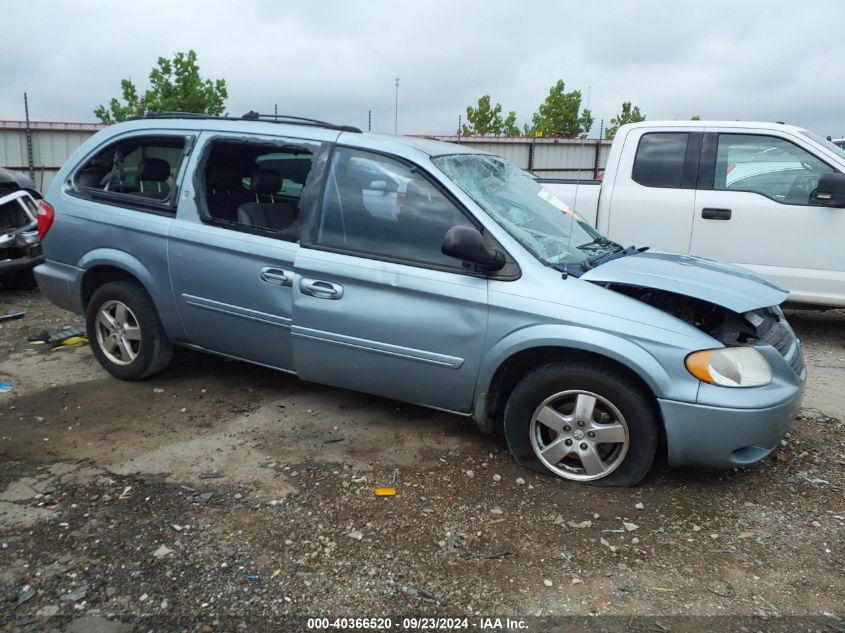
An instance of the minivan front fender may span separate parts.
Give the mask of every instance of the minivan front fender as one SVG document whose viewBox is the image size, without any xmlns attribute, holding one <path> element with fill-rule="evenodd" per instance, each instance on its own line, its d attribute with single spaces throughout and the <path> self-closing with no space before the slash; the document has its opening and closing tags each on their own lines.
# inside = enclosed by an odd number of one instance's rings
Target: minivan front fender
<svg viewBox="0 0 845 633">
<path fill-rule="evenodd" d="M 509 359 L 515 355 L 528 350 L 544 348 L 559 348 L 563 358 L 567 350 L 586 352 L 606 358 L 625 367 L 641 378 L 655 397 L 695 403 L 699 382 L 682 370 L 685 351 L 654 341 L 654 352 L 663 357 L 659 360 L 656 354 L 631 340 L 605 331 L 563 324 L 541 324 L 513 331 L 496 343 L 483 358 L 476 387 L 476 401 L 474 417 L 478 421 L 486 415 L 486 401 L 498 369 Z M 680 371 L 670 376 L 664 366 L 677 363 Z"/>
</svg>

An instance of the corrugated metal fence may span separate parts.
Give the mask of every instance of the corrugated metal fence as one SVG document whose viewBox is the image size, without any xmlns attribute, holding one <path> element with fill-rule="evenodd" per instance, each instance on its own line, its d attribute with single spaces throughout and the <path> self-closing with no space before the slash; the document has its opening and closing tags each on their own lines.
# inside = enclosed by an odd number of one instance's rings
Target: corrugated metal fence
<svg viewBox="0 0 845 633">
<path fill-rule="evenodd" d="M 604 169 L 611 141 L 592 139 L 549 138 L 538 137 L 428 136 L 439 140 L 467 145 L 498 155 L 545 179 L 596 179 Z M 71 154 L 89 137 L 104 126 L 98 123 L 45 122 L 30 122 L 33 150 L 34 182 L 39 190 L 46 191 L 56 173 Z M 0 121 L 0 166 L 25 173 L 29 171 L 26 138 L 26 124 L 22 121 Z"/>
<path fill-rule="evenodd" d="M 612 140 L 530 137 L 450 136 L 427 136 L 430 138 L 474 147 L 502 157 L 529 171 L 545 179 L 596 179 L 605 167 Z"/>
<path fill-rule="evenodd" d="M 56 173 L 71 154 L 86 140 L 104 125 L 97 123 L 48 122 L 31 121 L 30 126 L 32 141 L 34 174 L 33 178 L 36 188 L 43 192 L 47 189 Z M 0 121 L 0 166 L 25 173 L 29 172 L 29 160 L 27 155 L 26 124 L 22 121 Z"/>
</svg>

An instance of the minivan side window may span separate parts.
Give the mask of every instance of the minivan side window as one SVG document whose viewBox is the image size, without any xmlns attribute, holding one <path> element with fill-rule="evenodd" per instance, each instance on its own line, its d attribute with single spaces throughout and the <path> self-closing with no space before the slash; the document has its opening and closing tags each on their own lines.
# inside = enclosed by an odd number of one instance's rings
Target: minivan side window
<svg viewBox="0 0 845 633">
<path fill-rule="evenodd" d="M 137 136 L 117 141 L 109 145 L 84 164 L 74 175 L 74 184 L 81 190 L 91 192 L 107 192 L 132 202 L 165 204 L 170 200 L 176 176 L 185 153 L 186 138 L 182 136 Z"/>
<path fill-rule="evenodd" d="M 321 246 L 371 257 L 438 268 L 465 269 L 460 261 L 443 254 L 441 250 L 444 236 L 454 226 L 473 226 L 463 213 L 431 182 L 417 170 L 399 161 L 380 155 L 353 149 L 339 147 L 334 150 L 326 181 L 321 212 L 317 228 L 316 243 Z"/>
<path fill-rule="evenodd" d="M 207 147 L 201 169 L 204 183 L 196 188 L 203 192 L 198 202 L 203 220 L 229 229 L 261 233 L 287 241 L 295 242 L 300 240 L 300 199 L 313 166 L 314 158 L 323 145 L 319 142 L 299 139 L 270 141 L 265 139 L 214 138 Z"/>
<path fill-rule="evenodd" d="M 773 136 L 744 134 L 719 134 L 716 157 L 714 190 L 743 191 L 757 193 L 780 203 L 798 205 L 808 205 L 810 196 L 823 174 L 834 173 L 834 169 L 810 153 L 785 139 Z"/>
<path fill-rule="evenodd" d="M 690 136 L 688 132 L 655 132 L 644 134 L 640 139 L 635 156 L 632 174 L 632 179 L 643 186 L 665 188 L 680 188 L 682 184 L 685 157 Z"/>
</svg>

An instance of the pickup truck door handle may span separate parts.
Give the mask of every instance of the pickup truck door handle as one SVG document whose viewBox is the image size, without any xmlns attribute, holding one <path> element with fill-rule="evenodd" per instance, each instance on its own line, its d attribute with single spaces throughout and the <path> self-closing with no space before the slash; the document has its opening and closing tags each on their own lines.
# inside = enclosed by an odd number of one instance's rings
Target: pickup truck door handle
<svg viewBox="0 0 845 633">
<path fill-rule="evenodd" d="M 730 220 L 732 215 L 732 209 L 714 208 L 703 208 L 701 212 L 701 216 L 703 219 L 722 220 Z"/>
<path fill-rule="evenodd" d="M 300 289 L 303 294 L 318 298 L 338 300 L 343 296 L 343 288 L 341 285 L 326 281 L 303 278 L 300 283 Z"/>
<path fill-rule="evenodd" d="M 292 286 L 293 274 L 280 269 L 269 267 L 263 267 L 260 272 L 260 277 L 264 282 L 276 285 L 285 286 Z"/>
</svg>

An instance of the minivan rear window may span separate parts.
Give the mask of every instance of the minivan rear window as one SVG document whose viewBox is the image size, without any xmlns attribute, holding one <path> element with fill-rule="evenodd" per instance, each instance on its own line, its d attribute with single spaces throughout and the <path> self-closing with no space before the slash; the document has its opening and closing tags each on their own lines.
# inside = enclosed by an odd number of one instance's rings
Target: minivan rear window
<svg viewBox="0 0 845 633">
<path fill-rule="evenodd" d="M 644 186 L 666 188 L 680 188 L 682 182 L 684 163 L 689 137 L 689 132 L 656 132 L 644 134 L 640 140 L 635 157 L 632 174 L 632 180 Z"/>
<path fill-rule="evenodd" d="M 145 202 L 165 202 L 169 199 L 184 153 L 186 138 L 181 136 L 143 136 L 120 140 L 109 145 L 84 164 L 76 173 L 74 181 L 76 186 L 88 190 L 98 190 Z"/>
</svg>

